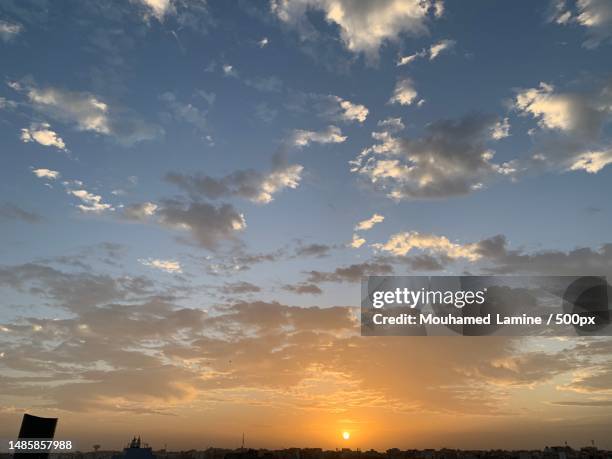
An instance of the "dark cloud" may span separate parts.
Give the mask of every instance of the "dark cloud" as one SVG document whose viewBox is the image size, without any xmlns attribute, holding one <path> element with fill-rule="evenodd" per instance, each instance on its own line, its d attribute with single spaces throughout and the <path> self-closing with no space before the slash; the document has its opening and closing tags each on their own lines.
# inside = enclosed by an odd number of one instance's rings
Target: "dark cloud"
<svg viewBox="0 0 612 459">
<path fill-rule="evenodd" d="M 73 310 L 81 308 L 87 308 L 114 301 L 128 299 L 136 295 L 152 293 L 153 283 L 143 277 L 128 277 L 114 278 L 108 275 L 94 274 L 83 272 L 74 273 L 61 271 L 51 267 L 33 263 L 12 266 L 0 266 L 0 286 L 4 286 L 52 300 L 57 306 Z"/>
<path fill-rule="evenodd" d="M 31 223 L 35 224 L 44 221 L 43 217 L 37 213 L 25 210 L 18 206 L 9 202 L 0 204 L 0 219 L 11 220 L 19 220 L 23 221 L 27 223 Z"/>
<path fill-rule="evenodd" d="M 495 116 L 490 115 L 472 114 L 456 120 L 441 120 L 428 125 L 424 137 L 415 139 L 393 137 L 391 132 L 374 133 L 374 137 L 379 143 L 363 151 L 352 163 L 352 170 L 366 177 L 374 184 L 387 191 L 389 197 L 397 200 L 415 198 L 437 198 L 467 194 L 479 189 L 495 178 L 514 173 L 510 163 L 500 164 L 492 162 L 493 152 L 487 144 L 494 139 L 493 134 L 500 120 Z"/>
<path fill-rule="evenodd" d="M 308 275 L 307 282 L 315 284 L 326 282 L 359 282 L 363 277 L 373 275 L 390 275 L 394 272 L 391 264 L 374 262 L 365 262 L 363 263 L 355 264 L 345 267 L 341 267 L 337 268 L 332 272 L 315 271 L 315 270 L 307 272 Z"/>
<path fill-rule="evenodd" d="M 205 197 L 209 199 L 218 199 L 223 197 L 238 196 L 260 204 L 267 204 L 273 200 L 275 194 L 287 188 L 296 188 L 300 183 L 303 167 L 297 164 L 291 165 L 287 163 L 282 155 L 276 155 L 273 160 L 273 168 L 268 172 L 264 173 L 251 169 L 239 170 L 220 178 L 215 178 L 199 173 L 193 174 L 183 174 L 175 172 L 166 173 L 165 179 L 188 193 L 193 197 Z"/>
<path fill-rule="evenodd" d="M 240 294 L 257 293 L 261 291 L 261 288 L 251 283 L 243 281 L 238 281 L 240 282 L 226 283 L 221 288 L 221 292 L 228 294 Z"/>
<path fill-rule="evenodd" d="M 224 204 L 218 207 L 202 202 L 185 202 L 174 200 L 165 200 L 157 213 L 160 223 L 171 228 L 187 230 L 198 244 L 209 249 L 216 249 L 221 241 L 235 239 L 236 233 L 245 228 L 246 224 L 243 215 L 239 213 L 229 204 Z"/>
<path fill-rule="evenodd" d="M 295 255 L 299 257 L 302 256 L 306 256 L 323 257 L 328 255 L 332 247 L 328 245 L 324 244 L 312 243 L 314 244 L 303 245 L 299 245 L 295 251 Z"/>
<path fill-rule="evenodd" d="M 298 294 L 308 294 L 319 295 L 324 292 L 316 285 L 311 283 L 299 283 L 297 284 L 285 284 L 282 288 L 287 291 Z"/>
</svg>

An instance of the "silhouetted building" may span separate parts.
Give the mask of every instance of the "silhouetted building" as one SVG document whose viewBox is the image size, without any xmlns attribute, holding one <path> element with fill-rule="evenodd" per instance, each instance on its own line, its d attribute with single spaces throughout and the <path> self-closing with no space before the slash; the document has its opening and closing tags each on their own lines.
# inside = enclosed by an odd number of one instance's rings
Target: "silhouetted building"
<svg viewBox="0 0 612 459">
<path fill-rule="evenodd" d="M 145 444 L 141 442 L 140 435 L 138 438 L 134 437 L 130 443 L 124 448 L 122 453 L 114 455 L 112 459 L 153 459 L 157 458 L 152 454 L 152 448 Z"/>
</svg>

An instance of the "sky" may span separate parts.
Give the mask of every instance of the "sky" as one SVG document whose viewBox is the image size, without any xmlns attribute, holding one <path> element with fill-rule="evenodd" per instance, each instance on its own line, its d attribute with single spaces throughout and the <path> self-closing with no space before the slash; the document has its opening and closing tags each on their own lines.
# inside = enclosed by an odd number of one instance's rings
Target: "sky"
<svg viewBox="0 0 612 459">
<path fill-rule="evenodd" d="M 248 447 L 318 446 L 328 448 L 541 448 L 550 444 L 597 445 L 611 449 L 612 340 L 605 338 L 360 337 L 358 314 L 361 277 L 369 275 L 537 274 L 612 275 L 612 145 L 612 4 L 609 0 L 523 1 L 508 2 L 439 0 L 272 0 L 260 1 L 150 0 L 94 1 L 0 0 L 0 291 L 0 438 L 15 437 L 22 412 L 60 417 L 56 438 L 74 440 L 81 449 L 120 447 L 136 433 L 157 448 L 239 447 L 244 432 Z"/>
</svg>

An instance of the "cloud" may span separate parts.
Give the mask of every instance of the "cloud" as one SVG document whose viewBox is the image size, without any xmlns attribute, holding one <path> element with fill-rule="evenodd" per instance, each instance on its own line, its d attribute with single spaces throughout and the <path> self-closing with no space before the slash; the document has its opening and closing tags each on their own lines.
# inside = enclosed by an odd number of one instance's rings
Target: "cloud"
<svg viewBox="0 0 612 459">
<path fill-rule="evenodd" d="M 340 115 L 340 119 L 346 121 L 357 121 L 362 124 L 366 119 L 369 111 L 364 105 L 355 104 L 347 100 L 345 100 L 337 96 L 332 96 L 340 106 L 341 111 Z"/>
<path fill-rule="evenodd" d="M 20 24 L 15 23 L 11 23 L 0 19 L 0 37 L 5 43 L 13 40 L 16 36 L 22 32 L 23 28 Z"/>
<path fill-rule="evenodd" d="M 392 96 L 389 101 L 389 103 L 396 103 L 402 105 L 410 105 L 415 100 L 418 95 L 413 82 L 410 78 L 405 77 L 405 78 L 399 80 L 396 85 Z"/>
<path fill-rule="evenodd" d="M 371 218 L 361 221 L 355 226 L 354 230 L 357 231 L 369 230 L 375 226 L 375 225 L 384 221 L 385 217 L 379 214 L 374 213 Z"/>
<path fill-rule="evenodd" d="M 509 120 L 507 117 L 502 120 L 498 121 L 491 129 L 491 136 L 493 140 L 500 140 L 509 136 L 510 134 L 510 127 Z"/>
<path fill-rule="evenodd" d="M 139 221 L 143 222 L 155 215 L 158 208 L 157 204 L 150 202 L 144 202 L 142 203 L 137 203 L 126 206 L 123 210 L 122 215 L 125 218 L 129 220 Z"/>
<path fill-rule="evenodd" d="M 370 59 L 375 59 L 381 46 L 385 43 L 398 41 L 401 34 L 407 34 L 415 36 L 426 34 L 429 30 L 426 25 L 430 11 L 436 8 L 434 2 L 429 0 L 422 1 L 416 0 L 371 0 L 356 2 L 349 0 L 272 0 L 271 7 L 273 13 L 284 23 L 297 28 L 302 32 L 303 36 L 307 36 L 306 29 L 307 14 L 309 10 L 319 10 L 323 12 L 327 22 L 338 26 L 343 43 L 348 50 L 355 53 L 363 53 Z"/>
<path fill-rule="evenodd" d="M 520 113 L 531 116 L 537 120 L 540 127 L 544 129 L 556 130 L 574 133 L 581 136 L 591 136 L 597 134 L 600 130 L 603 122 L 610 113 L 610 107 L 584 94 L 570 93 L 555 93 L 555 87 L 542 81 L 538 88 L 523 89 L 518 92 L 515 101 L 515 106 Z M 610 99 L 612 94 L 605 94 L 611 89 L 607 86 L 601 91 L 604 98 Z"/>
<path fill-rule="evenodd" d="M 312 256 L 320 258 L 327 256 L 331 250 L 330 246 L 323 244 L 314 243 L 312 244 L 304 245 L 300 245 L 296 248 L 295 253 L 295 257 Z"/>
<path fill-rule="evenodd" d="M 297 147 L 305 147 L 313 143 L 327 144 L 334 143 L 341 143 L 346 141 L 347 137 L 342 135 L 341 129 L 331 124 L 325 131 L 317 131 L 295 130 L 292 137 L 292 144 Z"/>
<path fill-rule="evenodd" d="M 605 125 L 609 123 L 612 117 L 612 79 L 587 91 L 579 92 L 559 92 L 550 84 L 542 82 L 537 88 L 518 90 L 514 107 L 524 116 L 528 116 L 536 120 L 540 129 L 530 131 L 535 140 L 535 151 L 531 159 L 531 167 L 547 167 L 564 171 L 584 170 L 590 173 L 596 173 L 610 163 L 610 151 L 612 147 L 608 138 L 603 138 Z"/>
<path fill-rule="evenodd" d="M 381 127 L 387 132 L 391 133 L 398 132 L 406 128 L 402 121 L 403 120 L 399 117 L 396 118 L 390 117 L 383 120 L 378 121 L 377 126 Z"/>
<path fill-rule="evenodd" d="M 51 146 L 61 150 L 66 151 L 66 146 L 64 141 L 57 133 L 50 129 L 52 127 L 47 123 L 32 123 L 29 128 L 23 128 L 21 131 L 21 140 L 25 143 L 36 142 L 44 146 Z"/>
<path fill-rule="evenodd" d="M 585 28 L 588 38 L 583 43 L 584 47 L 590 49 L 596 48 L 602 43 L 609 42 L 612 37 L 612 5 L 606 0 L 579 0 L 568 2 L 564 0 L 557 0 L 552 3 L 552 13 L 549 20 L 560 25 L 568 25 L 577 24 Z M 575 4 L 575 11 L 568 7 L 567 3 Z"/>
<path fill-rule="evenodd" d="M 50 87 L 42 88 L 28 82 L 24 83 L 13 82 L 8 85 L 14 89 L 25 94 L 34 109 L 61 122 L 72 124 L 80 131 L 85 131 L 112 137 L 120 143 L 129 146 L 141 141 L 155 139 L 163 134 L 163 130 L 158 126 L 147 123 L 129 111 L 120 107 L 112 107 L 96 95 L 86 92 L 75 92 L 63 89 Z"/>
<path fill-rule="evenodd" d="M 0 219 L 7 220 L 19 220 L 23 221 L 27 223 L 39 223 L 44 220 L 42 216 L 34 212 L 29 211 L 25 210 L 20 207 L 16 205 L 11 203 L 7 202 L 0 204 Z"/>
<path fill-rule="evenodd" d="M 287 108 L 300 114 L 307 113 L 311 113 L 323 119 L 336 123 L 350 123 L 355 122 L 362 123 L 366 120 L 370 110 L 365 106 L 345 99 L 337 95 L 327 94 L 296 92 L 289 93 L 289 100 L 286 104 Z"/>
<path fill-rule="evenodd" d="M 489 181 L 497 177 L 510 176 L 515 173 L 514 165 L 510 163 L 497 164 L 493 162 L 494 152 L 485 143 L 491 140 L 491 132 L 497 125 L 498 120 L 495 116 L 483 115 L 469 115 L 457 120 L 441 120 L 428 125 L 424 137 L 416 139 L 394 137 L 390 132 L 386 131 L 373 133 L 373 137 L 380 142 L 364 150 L 351 163 L 353 171 L 366 177 L 374 184 L 388 191 L 388 196 L 396 200 L 420 198 L 435 198 L 467 194 L 482 187 Z"/>
<path fill-rule="evenodd" d="M 269 39 L 267 37 L 263 37 L 262 39 L 257 42 L 259 47 L 262 48 L 266 47 L 269 43 Z"/>
<path fill-rule="evenodd" d="M 68 193 L 76 197 L 81 200 L 82 204 L 78 204 L 76 207 L 85 213 L 93 213 L 98 214 L 102 213 L 106 211 L 111 211 L 115 210 L 111 205 L 102 201 L 102 196 L 91 193 L 84 189 L 70 190 L 69 188 Z"/>
<path fill-rule="evenodd" d="M 287 291 L 301 295 L 307 295 L 305 294 L 314 295 L 319 295 L 323 293 L 323 292 L 317 285 L 309 283 L 299 283 L 294 285 L 292 284 L 285 284 L 282 288 Z"/>
<path fill-rule="evenodd" d="M 429 59 L 432 60 L 436 59 L 441 53 L 449 50 L 453 48 L 456 44 L 455 40 L 445 39 L 432 45 L 429 49 Z"/>
<path fill-rule="evenodd" d="M 578 170 L 582 170 L 593 174 L 598 172 L 608 165 L 612 163 L 612 149 L 604 151 L 590 151 L 578 154 L 573 160 L 568 169 L 574 171 Z"/>
<path fill-rule="evenodd" d="M 230 204 L 224 204 L 218 207 L 202 202 L 190 202 L 186 203 L 176 200 L 166 200 L 160 207 L 157 212 L 161 224 L 174 229 L 188 231 L 198 244 L 210 250 L 216 249 L 221 241 L 234 239 L 237 232 L 244 230 L 247 226 L 244 216 L 236 211 Z"/>
<path fill-rule="evenodd" d="M 365 244 L 366 240 L 358 235 L 353 233 L 352 240 L 350 243 L 350 247 L 355 248 L 355 249 L 359 248 Z"/>
<path fill-rule="evenodd" d="M 264 173 L 250 169 L 244 170 L 239 170 L 220 178 L 216 178 L 201 174 L 190 175 L 173 172 L 166 174 L 166 180 L 186 191 L 193 196 L 204 196 L 210 199 L 216 199 L 229 196 L 239 196 L 258 204 L 267 204 L 273 201 L 276 194 L 286 189 L 294 189 L 298 187 L 301 180 L 303 166 L 296 164 L 286 164 L 278 157 L 274 162 L 272 169 L 268 172 Z"/>
<path fill-rule="evenodd" d="M 183 103 L 177 100 L 176 96 L 173 93 L 167 92 L 161 95 L 160 99 L 167 104 L 172 113 L 172 116 L 176 119 L 187 123 L 191 125 L 201 132 L 207 132 L 208 128 L 207 116 L 207 112 L 200 109 L 189 103 Z"/>
<path fill-rule="evenodd" d="M 397 62 L 396 65 L 398 66 L 402 66 L 407 65 L 426 55 L 427 54 L 425 50 L 420 51 L 420 52 L 405 56 L 400 57 Z"/>
<path fill-rule="evenodd" d="M 175 11 L 174 6 L 172 0 L 131 0 L 139 3 L 144 6 L 145 10 L 146 10 L 145 17 L 147 19 L 151 16 L 155 17 L 158 21 L 162 22 L 167 14 L 171 12 Z"/>
<path fill-rule="evenodd" d="M 381 275 L 391 275 L 393 272 L 393 266 L 387 263 L 371 262 L 366 262 L 362 263 L 354 264 L 345 267 L 336 268 L 333 272 L 326 272 L 313 270 L 307 272 L 308 276 L 307 282 L 315 284 L 326 282 L 359 282 L 364 276 Z"/>
<path fill-rule="evenodd" d="M 240 282 L 226 283 L 222 286 L 220 290 L 224 293 L 230 295 L 240 294 L 257 293 L 261 291 L 261 288 L 251 283 L 243 281 L 238 281 Z"/>
<path fill-rule="evenodd" d="M 150 259 L 140 259 L 138 260 L 142 265 L 155 268 L 160 270 L 171 274 L 178 273 L 182 273 L 182 268 L 180 262 L 173 260 L 154 259 L 148 258 Z"/>
<path fill-rule="evenodd" d="M 443 39 L 438 42 L 431 45 L 430 47 L 413 54 L 405 56 L 401 56 L 396 63 L 396 66 L 402 66 L 410 64 L 414 62 L 418 59 L 428 57 L 431 62 L 438 57 L 442 53 L 446 51 L 450 50 L 455 47 L 457 41 L 448 39 Z"/>
<path fill-rule="evenodd" d="M 427 234 L 422 234 L 415 231 L 393 234 L 386 243 L 372 245 L 378 250 L 390 253 L 397 256 L 404 256 L 414 250 L 418 250 L 444 256 L 453 259 L 465 259 L 469 261 L 475 261 L 481 258 L 478 244 L 473 244 L 463 245 L 452 242 L 444 236 L 439 236 Z"/>
<path fill-rule="evenodd" d="M 32 172 L 39 178 L 43 178 L 51 180 L 55 180 L 59 178 L 61 174 L 57 171 L 47 169 L 43 168 L 38 168 L 40 169 L 34 169 Z"/>
</svg>

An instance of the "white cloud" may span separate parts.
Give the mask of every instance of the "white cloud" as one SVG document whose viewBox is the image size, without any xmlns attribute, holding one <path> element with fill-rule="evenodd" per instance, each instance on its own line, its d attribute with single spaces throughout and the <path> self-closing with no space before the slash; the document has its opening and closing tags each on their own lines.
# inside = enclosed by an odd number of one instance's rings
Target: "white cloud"
<svg viewBox="0 0 612 459">
<path fill-rule="evenodd" d="M 51 180 L 55 180 L 59 178 L 61 174 L 57 171 L 52 170 L 43 168 L 38 168 L 40 169 L 34 169 L 32 172 L 39 178 L 43 178 Z"/>
<path fill-rule="evenodd" d="M 369 111 L 364 105 L 355 104 L 347 100 L 345 100 L 337 96 L 334 96 L 340 107 L 342 111 L 341 115 L 341 119 L 347 121 L 357 121 L 362 124 L 366 119 Z"/>
<path fill-rule="evenodd" d="M 301 174 L 303 170 L 303 166 L 296 164 L 292 165 L 287 165 L 276 169 L 264 176 L 259 185 L 259 191 L 250 199 L 254 202 L 262 204 L 270 203 L 274 199 L 273 195 L 286 188 L 293 189 L 297 188 L 301 179 Z"/>
<path fill-rule="evenodd" d="M 101 213 L 108 210 L 114 210 L 114 208 L 109 204 L 102 202 L 102 196 L 93 194 L 84 189 L 80 189 L 78 190 L 68 190 L 68 193 L 76 197 L 81 200 L 83 204 L 77 205 L 77 208 L 86 213 Z"/>
<path fill-rule="evenodd" d="M 131 0 L 137 2 L 141 4 L 145 9 L 145 13 L 144 18 L 148 20 L 150 16 L 155 17 L 158 21 L 162 22 L 167 14 L 175 11 L 175 9 L 172 0 Z"/>
<path fill-rule="evenodd" d="M 342 135 L 341 128 L 331 125 L 325 130 L 321 131 L 317 131 L 295 130 L 293 134 L 292 142 L 294 146 L 301 147 L 307 146 L 311 143 L 329 144 L 330 143 L 342 143 L 348 138 Z"/>
<path fill-rule="evenodd" d="M 272 0 L 271 5 L 272 12 L 282 21 L 293 26 L 300 27 L 306 20 L 308 10 L 314 9 L 323 11 L 327 22 L 332 23 L 338 26 L 342 40 L 347 49 L 355 53 L 364 53 L 370 58 L 375 58 L 380 47 L 387 41 L 397 41 L 400 34 L 422 35 L 428 32 L 426 24 L 430 11 L 434 9 L 434 14 L 441 9 L 441 2 L 435 2 L 431 0 L 362 0 L 357 2 L 352 0 Z"/>
<path fill-rule="evenodd" d="M 12 23 L 2 20 L 0 20 L 0 38 L 5 42 L 9 42 L 20 33 L 22 32 L 23 28 L 20 24 Z"/>
<path fill-rule="evenodd" d="M 510 134 L 510 127 L 509 120 L 507 117 L 502 120 L 498 121 L 491 129 L 491 137 L 495 140 L 499 140 L 508 137 Z"/>
<path fill-rule="evenodd" d="M 129 220 L 144 221 L 153 216 L 154 216 L 158 208 L 157 204 L 150 202 L 142 202 L 144 203 L 133 204 L 126 206 L 123 211 L 123 216 Z"/>
<path fill-rule="evenodd" d="M 0 109 L 13 109 L 17 107 L 17 103 L 11 100 L 9 100 L 3 97 L 0 97 Z"/>
<path fill-rule="evenodd" d="M 418 95 L 413 82 L 410 78 L 403 78 L 397 82 L 395 87 L 394 92 L 389 102 L 392 103 L 397 103 L 401 105 L 410 105 L 415 99 Z"/>
<path fill-rule="evenodd" d="M 428 234 L 421 234 L 415 231 L 393 234 L 385 244 L 372 244 L 377 249 L 398 256 L 402 256 L 406 255 L 413 250 L 418 250 L 439 255 L 443 255 L 452 259 L 457 259 L 462 258 L 471 261 L 475 261 L 482 257 L 479 252 L 480 244 L 473 244 L 461 245 L 450 241 L 447 237 Z"/>
<path fill-rule="evenodd" d="M 496 116 L 472 115 L 455 120 L 441 120 L 428 125 L 424 136 L 420 138 L 400 138 L 387 131 L 372 133 L 377 143 L 365 149 L 351 162 L 351 171 L 361 174 L 369 179 L 377 187 L 388 191 L 387 195 L 394 200 L 441 197 L 466 194 L 483 187 L 486 182 L 500 176 L 511 176 L 516 172 L 514 164 L 510 162 L 499 164 L 493 162 L 494 153 L 485 143 L 491 140 L 491 132 L 498 120 Z"/>
<path fill-rule="evenodd" d="M 238 74 L 236 70 L 233 66 L 229 64 L 226 64 L 222 66 L 223 73 L 227 76 L 236 77 L 238 76 Z"/>
<path fill-rule="evenodd" d="M 171 274 L 176 273 L 182 273 L 182 268 L 180 262 L 174 260 L 152 259 L 139 259 L 139 261 L 142 265 L 155 268 L 166 272 Z"/>
<path fill-rule="evenodd" d="M 612 149 L 604 151 L 593 151 L 582 153 L 572 160 L 573 161 L 568 168 L 573 171 L 578 170 L 583 170 L 589 173 L 597 173 L 609 164 L 612 164 Z"/>
<path fill-rule="evenodd" d="M 609 41 L 612 36 L 612 3 L 608 0 L 578 0 L 569 3 L 575 3 L 575 13 L 568 6 L 566 0 L 558 0 L 553 3 L 553 12 L 550 18 L 551 22 L 561 25 L 568 25 L 577 24 L 585 28 L 587 33 L 588 39 L 583 42 L 583 46 L 590 49 L 595 48 L 603 42 Z"/>
<path fill-rule="evenodd" d="M 356 234 L 353 234 L 352 240 L 350 244 L 351 247 L 354 248 L 360 248 L 366 241 L 365 239 Z"/>
<path fill-rule="evenodd" d="M 163 134 L 163 130 L 154 125 L 150 125 L 124 109 L 111 107 L 99 97 L 87 92 L 75 92 L 52 87 L 40 88 L 33 84 L 22 84 L 18 82 L 10 82 L 9 86 L 14 90 L 25 93 L 33 108 L 57 120 L 73 124 L 78 130 L 92 132 L 113 137 L 123 144 L 130 145 L 140 141 L 153 139 Z"/>
<path fill-rule="evenodd" d="M 415 53 L 411 55 L 405 56 L 399 58 L 396 64 L 398 66 L 402 66 L 407 65 L 417 60 L 418 58 L 423 57 L 426 55 L 425 51 L 420 51 L 422 52 Z"/>
<path fill-rule="evenodd" d="M 397 132 L 406 128 L 402 121 L 401 117 L 394 118 L 390 117 L 383 120 L 378 121 L 377 126 L 381 127 L 388 132 Z"/>
<path fill-rule="evenodd" d="M 452 49 L 456 43 L 454 40 L 444 39 L 432 45 L 429 50 L 429 59 L 432 60 L 436 59 L 442 52 Z"/>
<path fill-rule="evenodd" d="M 381 215 L 374 213 L 371 218 L 362 221 L 358 223 L 355 227 L 355 231 L 357 231 L 368 230 L 372 228 L 377 224 L 383 222 L 385 217 Z"/>
<path fill-rule="evenodd" d="M 264 48 L 265 47 L 269 44 L 269 40 L 267 37 L 263 37 L 262 39 L 258 41 L 258 45 L 260 48 Z"/>
<path fill-rule="evenodd" d="M 32 142 L 36 142 L 44 146 L 50 146 L 65 151 L 66 147 L 65 143 L 61 137 L 57 133 L 50 129 L 50 125 L 47 123 L 32 123 L 29 128 L 23 128 L 21 131 L 21 140 L 26 143 Z"/>
</svg>

